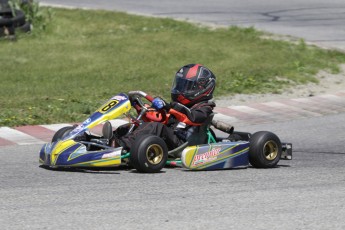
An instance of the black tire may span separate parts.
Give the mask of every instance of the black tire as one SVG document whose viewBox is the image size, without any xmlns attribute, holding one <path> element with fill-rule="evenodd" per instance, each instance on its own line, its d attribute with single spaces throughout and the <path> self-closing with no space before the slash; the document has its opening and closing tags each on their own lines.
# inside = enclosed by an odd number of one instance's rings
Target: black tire
<svg viewBox="0 0 345 230">
<path fill-rule="evenodd" d="M 259 132 L 255 133 L 251 136 L 250 140 L 249 157 L 249 161 L 252 166 L 258 168 L 271 168 L 276 166 L 280 159 L 282 152 L 282 148 L 280 140 L 275 134 L 270 132 L 264 131 Z"/>
<path fill-rule="evenodd" d="M 54 135 L 52 139 L 52 142 L 55 142 L 61 139 L 76 127 L 72 126 L 67 126 L 65 127 L 64 127 L 58 130 Z"/>
<path fill-rule="evenodd" d="M 142 136 L 136 139 L 131 149 L 130 154 L 130 160 L 131 164 L 138 172 L 147 173 L 155 173 L 160 172 L 165 165 L 168 157 L 168 149 L 165 142 L 161 138 L 157 136 L 151 135 L 145 135 L 147 136 Z"/>
<path fill-rule="evenodd" d="M 0 27 L 12 27 L 12 26 L 16 27 L 21 26 L 25 24 L 25 14 L 20 10 L 15 10 L 15 14 L 14 16 L 11 10 L 7 10 L 9 11 L 4 11 L 0 12 L 0 17 L 1 15 L 0 22 Z"/>
</svg>

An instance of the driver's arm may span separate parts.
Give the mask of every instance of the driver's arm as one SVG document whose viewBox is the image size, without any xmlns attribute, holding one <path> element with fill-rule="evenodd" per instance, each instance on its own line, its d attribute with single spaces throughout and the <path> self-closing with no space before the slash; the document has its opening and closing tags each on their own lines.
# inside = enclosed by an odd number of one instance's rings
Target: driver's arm
<svg viewBox="0 0 345 230">
<path fill-rule="evenodd" d="M 190 121 L 194 122 L 195 123 L 201 123 L 205 121 L 211 114 L 213 111 L 214 104 L 209 104 L 205 103 L 205 105 L 194 109 L 190 109 L 187 107 L 181 104 L 176 102 L 172 102 L 171 104 L 171 108 L 176 110 L 186 115 Z"/>
</svg>

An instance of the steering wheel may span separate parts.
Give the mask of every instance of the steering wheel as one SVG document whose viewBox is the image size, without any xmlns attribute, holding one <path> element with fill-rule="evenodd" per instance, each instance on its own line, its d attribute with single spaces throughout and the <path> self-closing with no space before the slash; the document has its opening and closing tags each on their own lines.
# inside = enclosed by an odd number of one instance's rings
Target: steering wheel
<svg viewBox="0 0 345 230">
<path fill-rule="evenodd" d="M 154 98 L 146 93 L 142 91 L 131 91 L 127 94 L 129 95 L 129 100 L 130 98 L 131 103 L 137 102 L 140 107 L 142 108 L 146 108 L 145 103 L 143 103 L 142 98 L 144 98 L 148 100 L 150 102 L 152 102 Z"/>
<path fill-rule="evenodd" d="M 129 98 L 132 104 L 137 104 L 139 105 L 141 109 L 140 113 L 142 113 L 139 118 L 140 119 L 143 115 L 148 121 L 163 122 L 166 120 L 166 112 L 163 110 L 158 111 L 152 108 L 148 108 L 142 100 L 142 98 L 144 98 L 150 102 L 152 102 L 154 98 L 146 93 L 142 91 L 131 91 L 128 93 L 129 97 Z"/>
</svg>

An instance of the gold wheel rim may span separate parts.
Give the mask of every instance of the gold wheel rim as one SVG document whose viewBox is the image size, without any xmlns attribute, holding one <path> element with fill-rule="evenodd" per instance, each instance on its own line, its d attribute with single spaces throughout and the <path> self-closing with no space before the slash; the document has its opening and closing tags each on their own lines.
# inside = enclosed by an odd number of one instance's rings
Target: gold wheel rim
<svg viewBox="0 0 345 230">
<path fill-rule="evenodd" d="M 151 144 L 147 149 L 146 153 L 146 157 L 149 163 L 155 165 L 159 164 L 162 161 L 164 154 L 163 150 L 161 146 L 157 144 Z"/>
<path fill-rule="evenodd" d="M 269 142 L 266 142 L 263 149 L 264 151 L 265 158 L 270 161 L 274 160 L 277 157 L 278 153 L 278 146 L 276 142 L 272 141 L 267 141 Z"/>
</svg>

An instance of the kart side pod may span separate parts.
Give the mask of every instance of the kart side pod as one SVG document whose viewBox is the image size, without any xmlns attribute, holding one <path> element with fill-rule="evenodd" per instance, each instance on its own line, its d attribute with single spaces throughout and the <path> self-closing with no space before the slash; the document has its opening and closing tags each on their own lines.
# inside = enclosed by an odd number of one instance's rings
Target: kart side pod
<svg viewBox="0 0 345 230">
<path fill-rule="evenodd" d="M 248 167 L 249 163 L 248 157 L 249 147 L 249 142 L 221 142 L 217 143 L 207 144 L 201 145 L 191 146 L 184 149 L 181 156 L 182 165 L 186 168 L 192 170 L 214 170 L 219 169 L 240 168 L 244 168 Z"/>
</svg>

